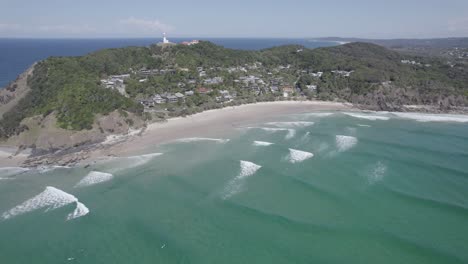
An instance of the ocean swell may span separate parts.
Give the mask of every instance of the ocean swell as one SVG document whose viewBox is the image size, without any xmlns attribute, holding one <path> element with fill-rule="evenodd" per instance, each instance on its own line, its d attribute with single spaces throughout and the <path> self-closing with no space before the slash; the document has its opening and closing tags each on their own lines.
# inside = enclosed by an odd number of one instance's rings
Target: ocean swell
<svg viewBox="0 0 468 264">
<path fill-rule="evenodd" d="M 84 204 L 80 203 L 76 197 L 72 195 L 54 187 L 48 186 L 44 191 L 30 199 L 2 214 L 2 218 L 6 220 L 7 219 L 40 209 L 45 209 L 45 213 L 46 212 L 60 208 L 69 204 L 76 203 L 76 209 L 71 213 L 67 217 L 67 221 L 68 220 L 83 216 L 89 213 L 89 210 Z"/>
<path fill-rule="evenodd" d="M 290 154 L 289 152 L 288 158 L 289 162 L 294 163 L 299 163 L 311 158 L 315 155 L 314 154 L 309 152 L 302 151 L 294 149 L 289 149 Z"/>
<path fill-rule="evenodd" d="M 336 145 L 339 152 L 343 152 L 348 150 L 352 148 L 356 145 L 358 141 L 357 138 L 351 136 L 337 135 L 336 138 Z"/>
<path fill-rule="evenodd" d="M 75 185 L 75 187 L 83 187 L 92 185 L 108 181 L 112 179 L 113 177 L 113 175 L 109 173 L 100 172 L 96 171 L 91 171 L 91 172 Z"/>
<path fill-rule="evenodd" d="M 256 164 L 248 161 L 240 161 L 240 174 L 230 181 L 224 189 L 223 194 L 223 199 L 227 199 L 240 192 L 241 192 L 243 187 L 245 183 L 245 179 L 250 176 L 254 175 L 262 166 Z"/>
</svg>

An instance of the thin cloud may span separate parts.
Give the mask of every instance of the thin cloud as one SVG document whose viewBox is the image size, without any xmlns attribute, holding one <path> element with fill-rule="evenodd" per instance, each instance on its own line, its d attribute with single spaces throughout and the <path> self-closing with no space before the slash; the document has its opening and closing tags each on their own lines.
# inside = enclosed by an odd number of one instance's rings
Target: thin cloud
<svg viewBox="0 0 468 264">
<path fill-rule="evenodd" d="M 464 34 L 468 34 L 468 17 L 463 18 L 455 19 L 449 21 L 448 24 L 448 29 L 450 32 L 454 32 Z"/>
<path fill-rule="evenodd" d="M 88 25 L 77 25 L 66 24 L 62 25 L 41 25 L 36 29 L 42 32 L 52 33 L 73 34 L 81 34 L 88 33 L 97 32 L 96 28 L 92 27 Z"/>
<path fill-rule="evenodd" d="M 174 27 L 167 24 L 163 23 L 158 20 L 153 20 L 141 19 L 133 17 L 129 17 L 129 18 L 121 20 L 120 23 L 141 31 L 144 32 L 150 33 L 157 32 L 169 32 L 175 29 L 174 28 Z"/>
<path fill-rule="evenodd" d="M 7 31 L 11 31 L 20 29 L 23 27 L 19 24 L 5 23 L 0 23 L 0 32 Z"/>
</svg>

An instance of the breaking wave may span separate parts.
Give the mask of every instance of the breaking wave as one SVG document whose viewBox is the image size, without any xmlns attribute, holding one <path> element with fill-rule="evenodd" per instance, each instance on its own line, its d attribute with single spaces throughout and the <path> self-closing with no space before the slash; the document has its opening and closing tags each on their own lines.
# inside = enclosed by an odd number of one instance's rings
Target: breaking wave
<svg viewBox="0 0 468 264">
<path fill-rule="evenodd" d="M 225 188 L 223 192 L 223 199 L 227 199 L 240 192 L 241 192 L 243 187 L 245 183 L 245 179 L 250 176 L 254 175 L 262 166 L 256 164 L 248 161 L 240 161 L 240 170 L 241 168 L 240 174 L 230 181 Z"/>
<path fill-rule="evenodd" d="M 374 121 L 377 120 L 381 120 L 385 121 L 390 119 L 389 117 L 374 115 L 363 114 L 355 113 L 344 112 L 345 115 L 361 119 L 365 119 Z"/>
<path fill-rule="evenodd" d="M 71 213 L 67 216 L 67 220 L 77 218 L 85 215 L 89 213 L 89 210 L 84 204 L 80 203 L 76 197 L 59 189 L 49 186 L 43 191 L 43 192 L 2 214 L 2 219 L 7 219 L 40 209 L 45 209 L 45 213 L 46 212 L 57 209 L 70 204 L 75 203 L 77 208 Z"/>
<path fill-rule="evenodd" d="M 226 139 L 210 138 L 193 137 L 191 138 L 184 138 L 176 140 L 176 142 L 181 142 L 186 143 L 202 141 L 211 141 L 219 143 L 226 143 L 230 141 L 230 139 Z"/>
<path fill-rule="evenodd" d="M 254 141 L 253 144 L 255 146 L 269 146 L 274 144 L 275 143 L 260 141 Z"/>
<path fill-rule="evenodd" d="M 137 156 L 123 157 L 120 159 L 126 159 L 126 160 L 131 162 L 129 167 L 128 165 L 127 168 L 131 168 L 143 165 L 143 164 L 147 163 L 153 159 L 154 158 L 162 155 L 162 153 L 153 153 L 149 154 L 139 155 Z"/>
<path fill-rule="evenodd" d="M 279 127 L 287 127 L 285 128 L 294 127 L 305 127 L 314 125 L 314 122 L 300 121 L 294 121 L 290 122 L 272 122 L 266 123 L 267 125 Z"/>
<path fill-rule="evenodd" d="M 111 180 L 114 176 L 112 174 L 108 173 L 101 172 L 95 171 L 91 171 L 91 172 L 75 185 L 75 187 L 83 187 L 92 185 L 104 182 Z"/>
<path fill-rule="evenodd" d="M 105 157 L 107 158 L 101 160 L 100 163 L 108 166 L 112 166 L 112 168 L 106 169 L 104 170 L 108 172 L 115 173 L 124 170 L 140 166 L 145 164 L 151 161 L 155 157 L 163 155 L 163 153 L 152 153 L 150 154 L 146 154 L 134 156 L 124 157 Z"/>
<path fill-rule="evenodd" d="M 339 152 L 343 152 L 348 150 L 355 146 L 357 144 L 358 140 L 357 138 L 351 136 L 337 135 L 336 138 L 336 144 Z"/>
<path fill-rule="evenodd" d="M 43 173 L 45 173 L 59 169 L 69 169 L 72 167 L 66 166 L 40 166 L 36 168 L 37 171 L 42 174 Z"/>
<path fill-rule="evenodd" d="M 383 163 L 380 161 L 379 160 L 373 167 L 370 172 L 367 176 L 369 184 L 374 184 L 383 180 L 384 177 L 387 170 L 387 166 Z"/>
<path fill-rule="evenodd" d="M 406 119 L 410 119 L 415 120 L 419 122 L 456 122 L 463 123 L 468 122 L 468 116 L 466 115 L 459 115 L 437 114 L 432 114 L 410 113 L 404 113 L 394 112 L 392 114 L 398 117 Z"/>
<path fill-rule="evenodd" d="M 361 124 L 357 124 L 357 126 L 362 127 L 372 127 L 369 125 Z"/>
<path fill-rule="evenodd" d="M 75 210 L 67 216 L 67 220 L 69 220 L 73 219 L 78 218 L 85 215 L 89 213 L 89 209 L 82 203 L 77 201 L 76 204 L 77 204 Z"/>
<path fill-rule="evenodd" d="M 287 131 L 288 132 L 285 137 L 285 139 L 291 139 L 296 135 L 296 131 L 295 129 L 287 128 L 278 128 L 260 127 L 247 127 L 247 129 L 260 129 L 269 132 Z"/>
<path fill-rule="evenodd" d="M 288 158 L 289 162 L 293 163 L 297 163 L 302 162 L 313 157 L 314 155 L 313 153 L 302 151 L 294 149 L 289 149 L 290 153 L 289 152 Z"/>
<path fill-rule="evenodd" d="M 301 115 L 307 116 L 314 117 L 327 117 L 333 115 L 333 113 L 306 113 Z"/>
</svg>

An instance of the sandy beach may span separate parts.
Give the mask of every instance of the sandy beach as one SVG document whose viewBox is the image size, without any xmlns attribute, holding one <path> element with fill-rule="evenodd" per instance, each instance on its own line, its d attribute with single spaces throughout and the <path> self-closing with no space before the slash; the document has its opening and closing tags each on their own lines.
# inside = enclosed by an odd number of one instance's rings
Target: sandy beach
<svg viewBox="0 0 468 264">
<path fill-rule="evenodd" d="M 136 154 L 140 154 L 149 148 L 164 143 L 173 141 L 181 138 L 196 137 L 219 137 L 220 135 L 227 136 L 231 133 L 235 133 L 235 128 L 261 121 L 267 121 L 280 115 L 303 113 L 317 111 L 336 111 L 352 109 L 352 105 L 332 102 L 314 101 L 283 101 L 279 102 L 267 102 L 230 107 L 207 111 L 186 117 L 181 117 L 170 119 L 167 122 L 150 124 L 143 135 L 133 137 L 122 143 L 114 145 L 107 149 L 98 150 L 92 153 L 91 159 L 109 155 L 123 156 Z"/>
<path fill-rule="evenodd" d="M 201 113 L 186 117 L 173 118 L 161 123 L 152 123 L 139 135 L 132 133 L 132 135 L 122 136 L 122 139 L 113 144 L 102 144 L 82 155 L 81 164 L 88 164 L 97 159 L 108 156 L 125 156 L 141 154 L 146 152 L 149 148 L 153 148 L 159 144 L 170 142 L 181 138 L 196 137 L 217 137 L 221 135 L 226 136 L 236 132 L 235 128 L 261 121 L 267 121 L 281 115 L 303 113 L 317 111 L 332 111 L 349 110 L 353 108 L 350 104 L 332 102 L 314 101 L 282 101 L 278 102 L 267 102 L 230 107 L 206 111 Z M 0 167 L 19 166 L 25 161 L 26 156 L 20 156 L 10 157 L 13 151 L 4 149 L 0 154 Z M 112 137 L 119 138 L 119 136 L 113 136 Z"/>
</svg>

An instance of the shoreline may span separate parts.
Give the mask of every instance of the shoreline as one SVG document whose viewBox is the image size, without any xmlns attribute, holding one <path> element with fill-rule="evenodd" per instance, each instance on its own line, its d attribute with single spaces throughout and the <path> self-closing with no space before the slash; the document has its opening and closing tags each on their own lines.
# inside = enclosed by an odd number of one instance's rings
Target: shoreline
<svg viewBox="0 0 468 264">
<path fill-rule="evenodd" d="M 136 155 L 141 154 L 147 149 L 182 138 L 199 137 L 215 137 L 221 135 L 228 135 L 235 132 L 234 128 L 251 123 L 267 120 L 282 115 L 295 114 L 318 111 L 360 110 L 347 103 L 342 103 L 322 101 L 276 101 L 255 103 L 209 110 L 185 117 L 179 117 L 171 118 L 164 122 L 149 123 L 142 133 L 130 133 L 130 135 L 110 135 L 110 137 L 122 137 L 114 143 L 106 144 L 100 143 L 87 146 L 78 151 L 63 155 L 58 153 L 30 158 L 18 155 L 10 158 L 0 158 L 0 167 L 11 167 L 26 166 L 30 167 L 46 165 L 88 165 L 103 157 Z M 5 153 L 5 148 L 0 148 Z"/>
<path fill-rule="evenodd" d="M 210 138 L 225 137 L 236 133 L 236 128 L 260 122 L 276 121 L 278 116 L 311 112 L 330 111 L 352 111 L 366 113 L 390 113 L 386 111 L 377 111 L 348 103 L 309 100 L 305 101 L 281 101 L 252 103 L 209 110 L 184 117 L 178 117 L 170 118 L 163 122 L 153 122 L 138 130 L 131 129 L 125 134 L 109 134 L 104 141 L 91 143 L 38 156 L 28 156 L 29 148 L 20 152 L 17 147 L 9 146 L 0 146 L 0 168 L 5 167 L 77 166 L 88 166 L 103 158 L 132 156 L 146 154 L 151 149 L 163 144 L 172 142 L 184 138 Z M 406 106 L 401 113 L 414 114 L 418 113 L 425 114 L 444 114 L 435 111 L 429 106 Z M 460 112 L 468 119 L 464 108 Z M 460 115 L 456 111 L 449 114 Z"/>
</svg>

